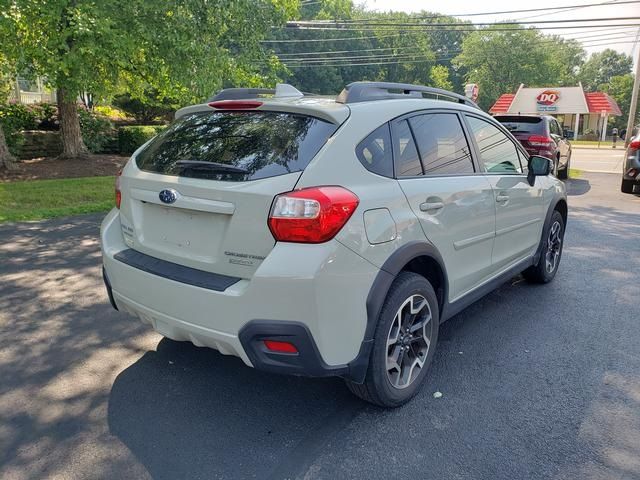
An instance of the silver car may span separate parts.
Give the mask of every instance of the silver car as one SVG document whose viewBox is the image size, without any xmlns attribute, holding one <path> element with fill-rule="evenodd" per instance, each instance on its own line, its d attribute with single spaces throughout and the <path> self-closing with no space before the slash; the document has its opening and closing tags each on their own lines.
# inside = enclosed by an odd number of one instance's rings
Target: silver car
<svg viewBox="0 0 640 480">
<path fill-rule="evenodd" d="M 418 392 L 437 349 L 438 325 L 521 271 L 530 282 L 550 282 L 558 271 L 567 216 L 565 185 L 549 174 L 552 162 L 542 157 L 531 157 L 506 129 L 470 101 L 454 93 L 416 85 L 358 82 L 349 84 L 335 100 L 305 95 L 288 85 L 278 85 L 275 90 L 227 89 L 203 104 L 180 109 L 171 126 L 135 152 L 116 181 L 116 207 L 105 218 L 101 231 L 105 283 L 113 307 L 141 319 L 162 335 L 240 357 L 248 366 L 267 371 L 298 375 L 343 377 L 352 392 L 371 403 L 388 407 L 400 406 Z"/>
</svg>

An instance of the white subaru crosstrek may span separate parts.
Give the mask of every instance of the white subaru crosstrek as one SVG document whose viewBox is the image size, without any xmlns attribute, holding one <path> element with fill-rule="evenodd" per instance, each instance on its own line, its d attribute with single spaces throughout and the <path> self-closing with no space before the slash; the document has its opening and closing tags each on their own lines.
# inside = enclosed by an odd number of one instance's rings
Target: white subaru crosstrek
<svg viewBox="0 0 640 480">
<path fill-rule="evenodd" d="M 435 353 L 439 324 L 519 272 L 532 282 L 550 282 L 555 276 L 560 260 L 567 215 L 565 185 L 549 174 L 552 162 L 542 157 L 530 157 L 509 132 L 469 100 L 454 93 L 416 85 L 358 82 L 348 85 L 336 99 L 308 96 L 283 83 L 274 90 L 227 89 L 203 104 L 182 108 L 167 129 L 135 152 L 116 181 L 116 207 L 105 218 L 101 230 L 105 282 L 112 305 L 149 323 L 160 335 L 240 357 L 249 366 L 267 371 L 299 375 L 344 377 L 352 393 L 381 406 L 399 406 L 418 391 Z"/>
</svg>

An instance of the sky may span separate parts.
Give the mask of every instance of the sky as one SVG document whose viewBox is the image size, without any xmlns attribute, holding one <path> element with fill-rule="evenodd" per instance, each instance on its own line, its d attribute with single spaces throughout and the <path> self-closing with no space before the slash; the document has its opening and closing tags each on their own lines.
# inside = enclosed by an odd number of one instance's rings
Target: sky
<svg viewBox="0 0 640 480">
<path fill-rule="evenodd" d="M 416 13 L 423 10 L 451 15 L 525 9 L 584 5 L 585 4 L 604 3 L 606 0 L 537 0 L 533 2 L 520 2 L 500 0 L 485 0 L 481 2 L 468 0 L 431 1 L 425 0 L 373 0 L 361 1 L 355 0 L 356 5 L 364 5 L 368 10 L 389 11 L 403 11 L 409 13 Z M 628 4 L 616 5 L 616 1 L 608 0 L 604 6 L 581 7 L 563 11 L 557 10 L 546 12 L 533 12 L 467 17 L 460 18 L 477 22 L 489 22 L 509 20 L 532 21 L 566 19 L 600 18 L 640 16 L 640 2 Z M 591 35 L 590 39 L 578 40 L 586 44 L 585 49 L 589 54 L 609 48 L 634 56 L 635 62 L 640 46 L 636 43 L 613 43 L 635 41 L 640 28 L 617 28 L 610 30 L 599 30 L 606 27 L 598 27 L 587 29 L 546 30 L 545 33 L 555 33 L 567 38 L 586 37 Z M 592 37 L 613 31 L 617 32 L 615 37 L 625 37 L 608 40 L 604 37 Z M 630 21 L 612 21 L 608 23 L 631 23 L 640 24 L 640 19 Z M 602 22 L 603 26 L 608 22 Z"/>
</svg>

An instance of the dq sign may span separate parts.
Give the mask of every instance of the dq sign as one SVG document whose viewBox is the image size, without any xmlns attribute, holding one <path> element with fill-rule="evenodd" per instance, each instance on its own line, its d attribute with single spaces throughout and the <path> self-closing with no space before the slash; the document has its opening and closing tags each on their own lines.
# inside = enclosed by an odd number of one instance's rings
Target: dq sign
<svg viewBox="0 0 640 480">
<path fill-rule="evenodd" d="M 537 106 L 539 111 L 556 111 L 557 107 L 554 105 L 560 97 L 559 91 L 555 90 L 543 90 L 536 98 Z"/>
</svg>

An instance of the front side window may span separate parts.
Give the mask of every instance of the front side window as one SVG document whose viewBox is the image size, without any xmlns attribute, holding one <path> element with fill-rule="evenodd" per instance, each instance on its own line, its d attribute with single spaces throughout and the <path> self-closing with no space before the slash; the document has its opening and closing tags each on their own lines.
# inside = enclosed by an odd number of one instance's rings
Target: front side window
<svg viewBox="0 0 640 480">
<path fill-rule="evenodd" d="M 474 169 L 469 148 L 457 115 L 445 113 L 435 113 L 433 114 L 423 114 L 412 117 L 409 121 L 413 130 L 424 167 L 425 174 L 467 174 L 474 173 Z"/>
<path fill-rule="evenodd" d="M 466 116 L 467 120 L 480 152 L 480 160 L 484 165 L 487 173 L 503 174 L 506 173 L 522 173 L 518 152 L 514 143 L 499 129 L 488 121 L 477 118 L 478 117 Z"/>
<path fill-rule="evenodd" d="M 397 154 L 395 158 L 396 168 L 396 176 L 398 177 L 423 175 L 422 167 L 413 136 L 407 120 L 403 120 L 397 124 L 394 132 L 395 136 L 394 141 Z"/>
<path fill-rule="evenodd" d="M 359 143 L 356 149 L 356 155 L 363 166 L 368 170 L 374 173 L 388 177 L 393 177 L 393 159 L 390 133 L 388 124 L 384 124 L 375 130 Z"/>
<path fill-rule="evenodd" d="M 186 115 L 178 119 L 169 127 L 152 140 L 136 157 L 136 164 L 141 170 L 169 175 L 225 181 L 245 181 L 271 177 L 304 170 L 311 160 L 337 128 L 334 124 L 310 116 L 280 112 L 262 111 L 248 112 L 226 111 L 206 111 Z"/>
</svg>

